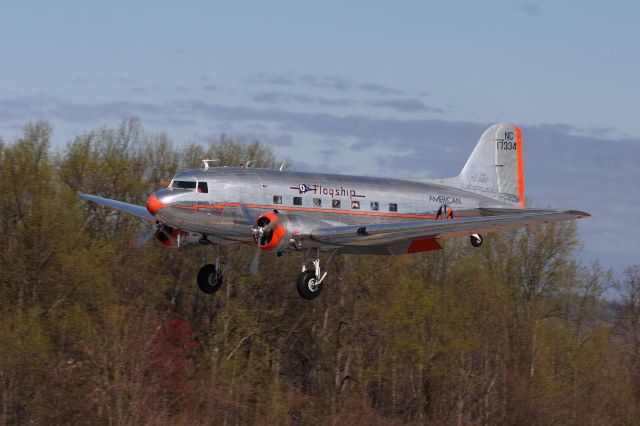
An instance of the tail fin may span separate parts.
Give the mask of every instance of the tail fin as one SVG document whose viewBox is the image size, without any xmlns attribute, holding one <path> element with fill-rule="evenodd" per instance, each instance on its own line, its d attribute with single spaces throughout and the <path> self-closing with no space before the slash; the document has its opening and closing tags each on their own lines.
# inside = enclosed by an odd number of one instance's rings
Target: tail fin
<svg viewBox="0 0 640 426">
<path fill-rule="evenodd" d="M 482 135 L 475 148 L 461 172 L 455 179 L 458 184 L 466 189 L 482 193 L 497 199 L 518 204 L 524 208 L 524 176 L 521 129 L 509 123 L 499 123 L 491 126 Z"/>
</svg>

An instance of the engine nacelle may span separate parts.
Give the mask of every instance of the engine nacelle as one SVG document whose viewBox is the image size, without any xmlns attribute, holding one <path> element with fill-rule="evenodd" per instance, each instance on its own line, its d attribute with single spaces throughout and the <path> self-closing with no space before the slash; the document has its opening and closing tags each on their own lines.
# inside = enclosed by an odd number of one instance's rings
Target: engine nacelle
<svg viewBox="0 0 640 426">
<path fill-rule="evenodd" d="M 282 251 L 290 246 L 291 235 L 290 230 L 291 228 L 289 220 L 274 212 L 269 212 L 263 214 L 256 219 L 256 225 L 253 229 L 254 238 L 258 246 L 262 249 L 268 251 Z"/>
<path fill-rule="evenodd" d="M 193 234 L 162 224 L 158 224 L 155 233 L 155 239 L 161 246 L 175 248 L 188 246 L 199 245 L 199 240 L 203 237 L 199 234 Z"/>
<path fill-rule="evenodd" d="M 155 238 L 157 242 L 161 245 L 165 247 L 178 247 L 178 241 L 182 232 L 179 230 L 163 224 L 158 224 L 156 228 L 155 234 Z"/>
</svg>

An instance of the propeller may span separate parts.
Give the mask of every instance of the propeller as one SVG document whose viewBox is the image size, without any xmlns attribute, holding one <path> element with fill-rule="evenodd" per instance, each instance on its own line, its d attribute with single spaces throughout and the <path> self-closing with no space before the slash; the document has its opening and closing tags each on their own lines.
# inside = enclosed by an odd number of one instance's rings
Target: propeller
<svg viewBox="0 0 640 426">
<path fill-rule="evenodd" d="M 151 229 L 138 237 L 135 241 L 135 246 L 139 248 L 155 237 L 162 245 L 172 245 L 175 241 L 175 229 L 156 220 Z M 156 211 L 166 205 L 159 201 L 155 193 L 152 193 L 147 202 L 147 211 L 153 216 L 155 216 Z M 163 179 L 160 182 L 161 186 L 169 186 L 170 181 Z"/>
<path fill-rule="evenodd" d="M 245 217 L 250 224 L 257 224 L 251 227 L 254 238 L 259 245 L 264 245 L 268 244 L 272 237 L 274 229 L 277 225 L 277 221 L 272 221 L 267 217 L 261 216 L 257 218 L 250 213 L 249 209 L 242 205 L 241 209 Z"/>
<path fill-rule="evenodd" d="M 258 218 L 257 226 L 254 226 L 252 229 L 254 236 L 259 244 L 264 246 L 264 245 L 268 244 L 272 237 L 273 232 L 275 224 L 270 219 L 265 217 Z"/>
<path fill-rule="evenodd" d="M 270 240 L 274 226 L 268 218 L 263 218 L 260 223 L 256 223 L 256 216 L 246 207 L 242 205 L 241 211 L 247 221 L 252 227 L 251 229 L 256 241 L 261 244 L 266 244 Z M 174 238 L 174 228 L 157 222 L 151 229 L 136 238 L 135 243 L 135 248 L 140 248 L 155 237 L 162 243 L 170 240 Z M 249 266 L 249 273 L 256 274 L 259 269 L 261 253 L 262 249 L 257 244 Z"/>
<path fill-rule="evenodd" d="M 149 241 L 155 237 L 161 242 L 169 241 L 173 236 L 172 234 L 174 230 L 172 227 L 165 225 L 161 223 L 156 223 L 153 228 L 136 238 L 135 243 L 136 248 L 140 248 L 144 245 Z"/>
<path fill-rule="evenodd" d="M 260 261 L 260 256 L 262 251 L 263 250 L 258 247 L 256 247 L 255 251 L 250 264 L 249 269 L 250 274 L 254 275 L 258 273 Z"/>
<path fill-rule="evenodd" d="M 135 239 L 135 247 L 139 249 L 143 246 L 155 236 L 155 234 L 156 230 L 152 228 L 150 230 L 139 236 Z"/>
<path fill-rule="evenodd" d="M 256 218 L 250 211 L 246 206 L 242 205 L 241 210 L 244 216 L 248 222 L 252 227 L 251 229 L 253 234 L 256 241 L 261 241 L 265 236 L 265 228 L 259 225 L 252 225 L 256 224 Z M 262 249 L 256 245 L 255 251 L 250 264 L 249 269 L 250 273 L 256 275 L 259 269 L 260 259 Z M 267 232 L 271 232 L 270 230 Z"/>
<path fill-rule="evenodd" d="M 245 218 L 251 226 L 253 225 L 251 229 L 254 237 L 258 242 L 260 240 L 266 235 L 267 229 L 264 225 L 267 224 L 259 224 L 255 225 L 257 219 L 250 211 L 246 206 L 242 205 L 241 210 Z"/>
</svg>

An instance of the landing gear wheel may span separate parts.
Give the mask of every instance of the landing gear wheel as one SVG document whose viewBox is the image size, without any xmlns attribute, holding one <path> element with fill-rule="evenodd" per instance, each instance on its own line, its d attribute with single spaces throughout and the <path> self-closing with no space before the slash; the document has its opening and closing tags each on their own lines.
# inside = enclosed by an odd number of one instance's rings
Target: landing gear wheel
<svg viewBox="0 0 640 426">
<path fill-rule="evenodd" d="M 301 297 L 307 300 L 312 300 L 318 297 L 323 287 L 323 283 L 318 283 L 316 276 L 315 270 L 307 270 L 301 273 L 297 281 L 297 290 Z"/>
<path fill-rule="evenodd" d="M 483 239 L 481 235 L 479 234 L 474 234 L 470 236 L 470 241 L 472 246 L 477 248 L 481 246 L 483 242 Z"/>
<path fill-rule="evenodd" d="M 197 284 L 201 291 L 208 294 L 212 294 L 219 290 L 222 284 L 223 278 L 222 273 L 215 268 L 217 267 L 213 264 L 207 264 L 202 267 L 198 273 L 197 280 Z"/>
</svg>

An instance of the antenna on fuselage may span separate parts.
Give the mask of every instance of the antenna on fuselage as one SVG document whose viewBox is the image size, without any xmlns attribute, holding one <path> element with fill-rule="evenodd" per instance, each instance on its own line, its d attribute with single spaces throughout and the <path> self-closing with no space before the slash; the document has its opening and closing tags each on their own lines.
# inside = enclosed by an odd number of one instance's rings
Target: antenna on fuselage
<svg viewBox="0 0 640 426">
<path fill-rule="evenodd" d="M 202 160 L 204 164 L 204 170 L 208 170 L 210 167 L 209 162 L 218 162 L 221 160 L 217 159 L 206 159 Z"/>
</svg>

